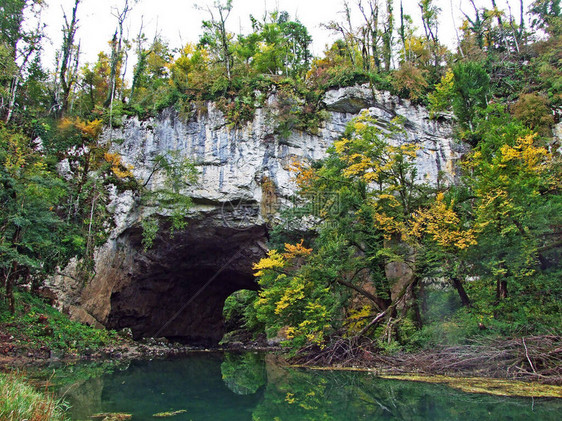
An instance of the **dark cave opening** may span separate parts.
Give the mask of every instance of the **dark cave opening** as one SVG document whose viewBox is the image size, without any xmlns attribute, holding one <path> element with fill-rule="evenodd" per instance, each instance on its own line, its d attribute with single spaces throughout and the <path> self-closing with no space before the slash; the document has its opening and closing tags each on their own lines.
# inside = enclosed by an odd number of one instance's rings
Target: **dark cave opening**
<svg viewBox="0 0 562 421">
<path fill-rule="evenodd" d="M 171 238 L 163 234 L 152 249 L 146 252 L 142 251 L 137 233 L 131 232 L 126 240 L 131 244 L 136 244 L 137 253 L 133 267 L 124 282 L 111 293 L 111 307 L 106 326 L 113 329 L 131 328 L 135 340 L 147 337 L 165 337 L 173 341 L 191 345 L 214 346 L 221 340 L 225 331 L 223 312 L 225 300 L 234 292 L 242 289 L 257 290 L 257 285 L 251 268 L 265 253 L 266 229 L 258 225 L 242 231 L 223 227 L 191 226 L 185 232 L 175 233 Z"/>
</svg>

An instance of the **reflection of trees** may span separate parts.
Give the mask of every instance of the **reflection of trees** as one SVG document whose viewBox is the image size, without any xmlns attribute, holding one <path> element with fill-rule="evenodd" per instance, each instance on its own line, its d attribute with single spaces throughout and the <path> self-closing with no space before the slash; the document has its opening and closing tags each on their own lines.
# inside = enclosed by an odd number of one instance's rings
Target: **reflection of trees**
<svg viewBox="0 0 562 421">
<path fill-rule="evenodd" d="M 556 419 L 556 414 L 562 407 L 551 402 L 546 406 L 532 408 L 532 399 L 510 398 L 503 398 L 487 395 L 463 393 L 443 385 L 380 379 L 369 373 L 355 372 L 313 371 L 285 368 L 282 375 L 276 375 L 274 379 L 269 376 L 269 382 L 263 400 L 253 412 L 253 421 L 262 421 L 275 419 L 280 421 L 301 420 L 351 420 L 355 419 L 423 420 L 448 419 L 452 420 L 473 419 L 491 420 L 498 419 L 524 420 L 529 419 Z"/>
<path fill-rule="evenodd" d="M 174 410 L 188 410 L 185 416 L 178 415 L 176 419 L 222 420 L 285 421 L 318 420 L 334 421 L 369 420 L 454 420 L 477 419 L 481 421 L 501 419 L 520 420 L 558 420 L 562 407 L 562 400 L 508 398 L 477 394 L 464 393 L 444 385 L 383 379 L 366 372 L 336 371 L 317 371 L 291 368 L 277 364 L 275 357 L 255 353 L 219 354 L 198 353 L 182 359 L 154 361 L 134 361 L 129 366 L 111 365 L 108 373 L 102 375 L 106 367 L 96 364 L 68 366 L 60 369 L 51 381 L 62 387 L 56 388 L 72 406 L 71 414 L 73 419 L 86 419 L 94 412 L 125 412 L 134 414 L 135 419 L 153 419 L 151 414 Z"/>
<path fill-rule="evenodd" d="M 221 366 L 221 370 L 222 378 L 226 386 L 233 392 L 239 395 L 247 395 L 256 393 L 260 387 L 264 386 L 267 382 L 266 377 L 265 364 L 263 355 L 252 353 L 237 354 L 233 353 L 225 353 L 225 358 Z"/>
</svg>

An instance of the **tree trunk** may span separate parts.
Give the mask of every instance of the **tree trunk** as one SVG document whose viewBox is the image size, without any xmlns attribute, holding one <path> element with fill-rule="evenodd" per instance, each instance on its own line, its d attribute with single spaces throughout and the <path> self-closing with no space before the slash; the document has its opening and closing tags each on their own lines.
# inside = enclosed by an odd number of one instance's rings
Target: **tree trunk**
<svg viewBox="0 0 562 421">
<path fill-rule="evenodd" d="M 75 79 L 75 71 L 78 66 L 78 58 L 79 52 L 73 51 L 74 47 L 74 39 L 78 28 L 77 11 L 80 0 L 75 0 L 70 22 L 68 20 L 65 12 L 63 12 L 64 21 L 63 34 L 62 57 L 60 67 L 59 76 L 61 83 L 62 95 L 61 102 L 62 102 L 60 111 L 62 116 L 68 110 L 69 98 Z M 76 60 L 74 68 L 68 73 L 70 67 L 73 60 Z"/>
<path fill-rule="evenodd" d="M 353 290 L 372 301 L 380 311 L 386 310 L 391 303 L 391 300 L 386 300 L 382 298 L 376 296 L 372 294 L 360 287 L 355 285 L 352 283 L 340 278 L 341 279 L 336 279 L 338 283 L 348 288 Z"/>
<path fill-rule="evenodd" d="M 506 299 L 508 295 L 507 282 L 508 281 L 503 278 L 499 278 L 496 283 L 496 297 L 498 304 L 501 300 Z"/>
<path fill-rule="evenodd" d="M 421 329 L 422 325 L 423 325 L 420 307 L 419 304 L 419 293 L 418 289 L 419 279 L 416 277 L 415 281 L 409 286 L 410 296 L 412 301 L 411 306 L 413 318 L 413 322 L 418 329 Z"/>
<path fill-rule="evenodd" d="M 395 316 L 396 312 L 396 307 L 404 297 L 408 290 L 411 285 L 417 284 L 419 278 L 415 277 L 408 284 L 403 287 L 401 291 L 387 308 L 376 316 L 373 320 L 362 329 L 357 336 L 362 336 L 366 334 L 372 328 L 380 323 L 383 319 Z"/>
<path fill-rule="evenodd" d="M 469 298 L 460 279 L 456 276 L 451 278 L 454 287 L 457 291 L 461 300 L 462 305 L 466 307 L 470 307 L 471 303 Z"/>
<path fill-rule="evenodd" d="M 9 310 L 12 315 L 15 313 L 15 299 L 13 291 L 14 286 L 15 274 L 17 271 L 17 267 L 18 267 L 17 263 L 13 263 L 13 264 L 8 273 L 5 280 L 5 287 L 6 297 L 8 301 Z"/>
<path fill-rule="evenodd" d="M 7 114 L 5 120 L 7 124 L 11 119 L 15 105 L 17 90 L 19 83 L 19 75 L 16 75 L 13 79 L 11 87 L 10 97 Z"/>
</svg>

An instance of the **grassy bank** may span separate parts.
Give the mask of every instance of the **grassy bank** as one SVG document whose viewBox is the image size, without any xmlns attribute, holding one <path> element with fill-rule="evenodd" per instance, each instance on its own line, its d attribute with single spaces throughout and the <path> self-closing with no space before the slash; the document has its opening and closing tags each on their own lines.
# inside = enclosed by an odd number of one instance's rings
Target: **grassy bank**
<svg viewBox="0 0 562 421">
<path fill-rule="evenodd" d="M 49 420 L 50 421 L 65 420 L 64 410 L 60 402 L 51 395 L 38 392 L 31 386 L 25 383 L 24 379 L 17 374 L 13 373 L 10 374 L 0 373 L 0 420 L 11 421 L 18 421 L 22 420 L 35 421 Z"/>
<path fill-rule="evenodd" d="M 11 314 L 5 301 L 0 299 L 0 356 L 15 357 L 20 356 L 38 358 L 50 358 L 53 354 L 70 357 L 92 353 L 103 348 L 119 346 L 124 341 L 114 332 L 90 327 L 70 320 L 68 316 L 61 313 L 41 298 L 24 291 L 15 291 L 16 305 L 15 313 Z"/>
</svg>

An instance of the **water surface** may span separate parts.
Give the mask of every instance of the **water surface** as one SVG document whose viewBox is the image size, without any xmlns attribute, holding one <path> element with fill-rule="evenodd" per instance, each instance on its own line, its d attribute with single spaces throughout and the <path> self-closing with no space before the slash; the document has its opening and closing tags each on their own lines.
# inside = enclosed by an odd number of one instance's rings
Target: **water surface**
<svg viewBox="0 0 562 421">
<path fill-rule="evenodd" d="M 88 420 L 96 413 L 119 412 L 132 414 L 132 420 L 156 420 L 154 414 L 170 411 L 185 411 L 166 420 L 250 420 L 254 421 L 353 420 L 562 420 L 562 399 L 507 398 L 481 394 L 468 394 L 443 385 L 376 378 L 373 374 L 364 372 L 316 371 L 280 367 L 263 354 L 220 354 L 198 353 L 180 359 L 147 361 L 135 361 L 126 365 L 116 366 L 103 374 L 98 366 L 78 365 L 59 369 L 53 381 L 58 384 L 57 391 L 71 406 L 69 413 L 73 420 Z"/>
</svg>

